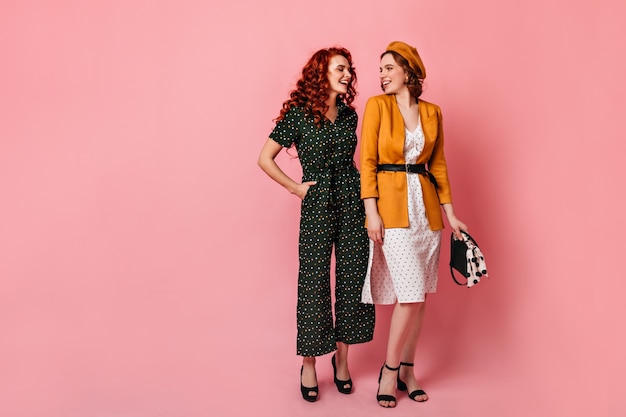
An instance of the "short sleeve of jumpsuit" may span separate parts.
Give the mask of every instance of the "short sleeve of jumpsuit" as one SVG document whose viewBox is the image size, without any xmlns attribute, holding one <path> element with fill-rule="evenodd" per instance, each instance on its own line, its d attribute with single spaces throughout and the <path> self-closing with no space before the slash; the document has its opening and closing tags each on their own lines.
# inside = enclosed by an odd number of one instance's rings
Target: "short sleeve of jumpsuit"
<svg viewBox="0 0 626 417">
<path fill-rule="evenodd" d="M 372 340 L 374 328 L 374 307 L 360 302 L 368 260 L 368 239 L 364 223 L 365 214 L 361 199 L 359 174 L 353 162 L 357 141 L 356 133 L 357 113 L 343 103 L 338 102 L 339 112 L 334 124 L 325 119 L 320 127 L 315 126 L 312 117 L 306 115 L 302 108 L 294 107 L 279 121 L 270 135 L 272 139 L 284 147 L 295 145 L 303 173 L 302 181 L 318 181 L 308 191 L 301 205 L 297 317 L 297 354 L 303 356 L 318 356 L 334 351 L 338 342 L 349 344 L 363 343 Z M 330 277 L 333 245 L 335 252 L 335 317 L 333 322 Z"/>
</svg>

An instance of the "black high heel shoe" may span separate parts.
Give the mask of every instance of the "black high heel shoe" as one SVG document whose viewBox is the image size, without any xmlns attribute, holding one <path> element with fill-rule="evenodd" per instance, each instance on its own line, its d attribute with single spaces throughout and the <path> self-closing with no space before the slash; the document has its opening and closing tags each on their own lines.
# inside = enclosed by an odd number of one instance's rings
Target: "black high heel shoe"
<svg viewBox="0 0 626 417">
<path fill-rule="evenodd" d="M 380 388 L 380 382 L 382 378 L 383 367 L 391 371 L 399 371 L 400 367 L 401 366 L 399 366 L 395 368 L 389 367 L 385 362 L 384 364 L 381 368 L 378 380 L 379 386 L 378 391 L 376 396 L 376 400 L 378 401 L 380 406 L 384 408 L 393 408 L 397 405 L 396 397 L 391 395 L 383 394 L 379 394 Z M 384 406 L 380 404 L 380 401 L 394 402 L 395 404 L 392 406 Z"/>
<path fill-rule="evenodd" d="M 339 380 L 336 375 L 337 373 L 335 354 L 333 354 L 331 361 L 333 369 L 334 378 L 334 382 L 339 392 L 343 394 L 351 394 L 352 390 L 352 381 L 351 379 L 345 380 Z M 349 387 L 344 387 L 349 384 Z"/>
<path fill-rule="evenodd" d="M 301 392 L 303 399 L 309 402 L 314 402 L 317 400 L 319 392 L 318 390 L 318 386 L 312 387 L 306 387 L 302 384 L 302 380 L 303 366 L 301 368 Z M 315 393 L 315 395 L 311 395 L 311 391 Z"/>
<path fill-rule="evenodd" d="M 416 397 L 421 396 L 427 395 L 425 391 L 420 389 L 408 393 L 409 398 L 417 402 L 423 402 L 428 400 L 426 399 L 420 400 L 416 400 Z M 401 380 L 398 371 L 397 384 L 399 391 L 408 391 L 408 387 L 407 387 L 406 383 Z M 407 363 L 401 362 L 400 366 L 412 367 L 415 365 L 412 363 Z"/>
</svg>

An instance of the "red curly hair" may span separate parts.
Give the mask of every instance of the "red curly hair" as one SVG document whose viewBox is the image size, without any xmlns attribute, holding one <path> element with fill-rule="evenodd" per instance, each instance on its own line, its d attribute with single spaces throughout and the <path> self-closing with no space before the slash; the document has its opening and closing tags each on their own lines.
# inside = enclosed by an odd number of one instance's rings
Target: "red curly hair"
<svg viewBox="0 0 626 417">
<path fill-rule="evenodd" d="M 352 109 L 352 103 L 356 97 L 357 93 L 355 87 L 357 79 L 350 52 L 347 49 L 339 47 L 332 47 L 315 52 L 303 68 L 301 78 L 297 81 L 296 88 L 290 92 L 290 98 L 284 102 L 280 114 L 275 121 L 282 120 L 290 109 L 297 106 L 302 107 L 307 114 L 313 117 L 315 125 L 319 127 L 324 119 L 329 107 L 325 102 L 329 97 L 328 90 L 330 87 L 327 74 L 330 61 L 335 55 L 341 55 L 347 59 L 350 67 L 351 79 L 348 85 L 348 92 L 339 96 L 342 101 Z"/>
</svg>

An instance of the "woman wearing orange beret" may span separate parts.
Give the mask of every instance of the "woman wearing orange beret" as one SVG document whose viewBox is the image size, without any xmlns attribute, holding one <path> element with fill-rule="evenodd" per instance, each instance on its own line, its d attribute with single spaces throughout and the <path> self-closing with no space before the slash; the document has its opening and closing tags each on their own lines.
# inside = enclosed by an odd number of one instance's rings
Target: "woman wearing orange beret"
<svg viewBox="0 0 626 417">
<path fill-rule="evenodd" d="M 426 71 L 417 50 L 404 42 L 392 42 L 381 56 L 380 81 L 384 94 L 370 98 L 366 105 L 361 134 L 361 195 L 366 209 L 366 225 L 370 242 L 369 265 L 362 296 L 362 302 L 377 304 L 395 304 L 391 321 L 385 362 L 380 372 L 377 399 L 380 406 L 389 408 L 396 406 L 395 389 L 407 391 L 411 399 L 419 402 L 426 401 L 428 397 L 415 378 L 413 364 L 418 340 L 424 316 L 426 295 L 436 291 L 441 238 L 441 231 L 444 227 L 441 206 L 450 226 L 459 238 L 461 230 L 467 231 L 467 226 L 454 214 L 445 158 L 441 110 L 437 105 L 419 99 Z"/>
</svg>

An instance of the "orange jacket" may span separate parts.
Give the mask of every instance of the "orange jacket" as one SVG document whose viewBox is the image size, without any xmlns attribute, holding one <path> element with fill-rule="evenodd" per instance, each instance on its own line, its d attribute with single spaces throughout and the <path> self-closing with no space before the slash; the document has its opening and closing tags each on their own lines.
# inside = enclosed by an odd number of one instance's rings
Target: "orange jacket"
<svg viewBox="0 0 626 417">
<path fill-rule="evenodd" d="M 367 100 L 361 131 L 361 198 L 377 198 L 377 206 L 385 228 L 409 227 L 406 172 L 377 171 L 377 164 L 405 164 L 403 152 L 405 137 L 404 121 L 399 109 L 394 95 L 378 95 Z M 444 153 L 444 144 L 441 109 L 437 105 L 420 100 L 418 102 L 421 124 L 425 139 L 425 146 L 416 163 L 425 164 L 436 179 L 439 188 L 437 190 L 426 175 L 414 174 L 408 175 L 419 175 L 428 220 L 432 230 L 440 230 L 444 228 L 440 204 L 451 203 L 452 201 Z"/>
</svg>

